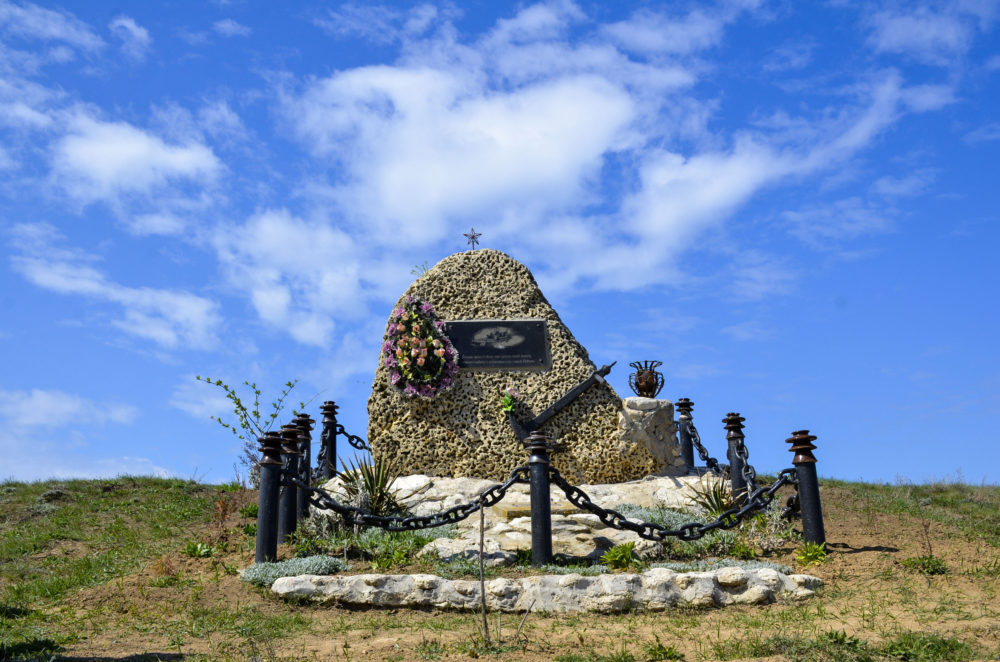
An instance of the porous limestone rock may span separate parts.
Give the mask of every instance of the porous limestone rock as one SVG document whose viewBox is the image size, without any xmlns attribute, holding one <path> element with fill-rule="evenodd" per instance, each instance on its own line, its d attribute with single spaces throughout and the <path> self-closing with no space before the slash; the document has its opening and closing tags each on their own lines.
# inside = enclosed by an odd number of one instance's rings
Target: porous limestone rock
<svg viewBox="0 0 1000 662">
<path fill-rule="evenodd" d="M 430 399 L 405 397 L 389 383 L 388 372 L 380 358 L 368 404 L 369 422 L 368 439 L 375 455 L 392 458 L 402 472 L 443 476 L 468 476 L 502 481 L 527 459 L 501 408 L 501 396 L 509 381 L 525 396 L 514 411 L 520 421 L 533 418 L 594 372 L 595 364 L 543 296 L 528 268 L 505 254 L 488 248 L 450 255 L 418 278 L 402 295 L 393 310 L 411 295 L 431 303 L 441 320 L 512 319 L 545 319 L 547 326 L 552 369 L 540 371 L 518 370 L 491 371 L 462 369 L 451 389 Z M 657 466 L 648 447 L 618 435 L 617 419 L 622 406 L 620 398 L 608 384 L 598 382 L 541 428 L 566 448 L 552 459 L 565 478 L 575 483 L 614 483 L 639 478 L 655 472 Z"/>
<path fill-rule="evenodd" d="M 628 397 L 623 400 L 623 406 L 618 418 L 619 433 L 627 445 L 643 445 L 650 450 L 655 462 L 655 472 L 661 475 L 684 475 L 687 471 L 680 450 L 675 428 L 673 406 L 670 401 L 643 397 Z"/>
<path fill-rule="evenodd" d="M 499 578 L 484 582 L 488 609 L 507 612 L 544 611 L 555 613 L 584 612 L 611 613 L 634 610 L 659 611 L 674 607 L 719 607 L 736 604 L 767 604 L 779 598 L 802 599 L 811 596 L 822 583 L 820 579 L 806 575 L 785 575 L 769 569 L 746 570 L 733 567 L 704 572 L 678 573 L 666 568 L 653 568 L 641 574 L 622 573 L 584 576 L 578 574 Z M 471 610 L 480 608 L 479 581 L 446 579 L 433 575 L 397 575 L 363 574 L 346 576 L 324 576 L 308 575 L 280 578 L 273 583 L 271 590 L 278 595 L 349 607 L 376 606 L 392 608 L 405 607 Z"/>
</svg>

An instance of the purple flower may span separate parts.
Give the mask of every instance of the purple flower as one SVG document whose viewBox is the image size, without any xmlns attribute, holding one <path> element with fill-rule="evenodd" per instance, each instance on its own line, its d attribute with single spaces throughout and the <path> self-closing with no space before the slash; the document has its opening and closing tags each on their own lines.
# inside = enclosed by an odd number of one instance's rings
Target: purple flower
<svg viewBox="0 0 1000 662">
<path fill-rule="evenodd" d="M 406 301 L 411 304 L 416 302 L 416 298 L 414 296 L 410 295 L 408 295 Z"/>
<path fill-rule="evenodd" d="M 411 396 L 417 395 L 418 391 L 412 384 L 407 384 L 403 391 L 404 395 Z"/>
<path fill-rule="evenodd" d="M 446 389 L 450 387 L 452 383 L 452 378 L 449 376 L 445 376 L 440 383 L 440 387 L 442 390 Z"/>
<path fill-rule="evenodd" d="M 393 317 L 398 318 L 399 318 L 403 315 L 405 311 L 401 306 L 400 308 L 396 308 L 393 312 Z"/>
<path fill-rule="evenodd" d="M 423 385 L 420 389 L 420 395 L 424 397 L 431 397 L 435 394 L 435 390 L 432 386 L 428 385 Z"/>
<path fill-rule="evenodd" d="M 397 371 L 393 370 L 390 374 L 390 378 L 391 384 L 396 385 L 401 378 L 401 374 Z"/>
<path fill-rule="evenodd" d="M 433 313 L 433 306 L 429 302 L 425 302 L 420 306 L 420 310 L 423 314 L 427 315 Z"/>
<path fill-rule="evenodd" d="M 440 321 L 435 321 L 435 327 L 436 327 L 438 331 L 444 331 L 444 322 Z"/>
<path fill-rule="evenodd" d="M 396 357 L 391 354 L 388 354 L 385 359 L 385 363 L 386 367 L 394 367 L 398 365 Z"/>
<path fill-rule="evenodd" d="M 382 347 L 382 351 L 385 352 L 391 352 L 393 348 L 393 344 L 392 340 L 387 340 L 383 343 Z"/>
</svg>

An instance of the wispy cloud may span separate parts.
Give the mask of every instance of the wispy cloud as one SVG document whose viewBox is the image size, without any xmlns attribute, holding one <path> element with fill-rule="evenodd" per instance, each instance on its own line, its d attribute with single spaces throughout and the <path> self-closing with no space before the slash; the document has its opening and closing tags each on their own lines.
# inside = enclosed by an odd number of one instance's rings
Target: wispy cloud
<svg viewBox="0 0 1000 662">
<path fill-rule="evenodd" d="M 880 234 L 892 231 L 895 227 L 895 211 L 890 208 L 880 208 L 858 197 L 851 197 L 828 204 L 814 205 L 801 210 L 782 212 L 781 217 L 787 222 L 790 233 L 814 248 L 824 250 L 841 246 L 842 242 L 867 235 Z M 885 182 L 883 186 L 890 190 L 895 184 L 897 192 L 904 186 L 914 186 L 908 183 L 901 184 Z"/>
<path fill-rule="evenodd" d="M 997 12 L 997 4 L 992 2 L 975 3 L 947 3 L 938 9 L 925 6 L 901 9 L 892 8 L 875 12 L 867 20 L 870 31 L 869 42 L 876 52 L 900 54 L 921 62 L 934 65 L 950 65 L 968 52 L 978 29 L 985 29 L 992 24 Z"/>
<path fill-rule="evenodd" d="M 118 16 L 109 23 L 109 29 L 115 37 L 122 41 L 121 50 L 126 57 L 139 63 L 144 60 L 151 46 L 152 40 L 147 29 L 137 24 L 130 16 Z"/>
<path fill-rule="evenodd" d="M 248 26 L 241 24 L 234 20 L 229 18 L 213 22 L 213 29 L 218 33 L 226 37 L 241 36 L 248 36 L 252 34 L 252 29 Z"/>
<path fill-rule="evenodd" d="M 201 143 L 171 144 L 132 125 L 122 122 L 104 122 L 82 114 L 77 114 L 70 120 L 67 133 L 54 146 L 51 158 L 54 177 L 72 196 L 86 202 L 101 200 L 116 202 L 122 193 L 149 193 L 176 180 L 212 181 L 223 167 L 210 148 Z"/>
<path fill-rule="evenodd" d="M 877 194 L 890 197 L 909 196 L 917 195 L 923 192 L 934 182 L 937 173 L 936 169 L 923 168 L 900 177 L 884 176 L 876 180 L 872 185 L 872 191 Z"/>
<path fill-rule="evenodd" d="M 46 41 L 59 41 L 85 52 L 96 52 L 106 45 L 101 38 L 94 33 L 88 25 L 67 12 L 46 9 L 31 3 L 20 4 L 3 0 L 0 4 L 0 28 L 4 35 Z"/>
<path fill-rule="evenodd" d="M 94 425 L 107 423 L 128 424 L 133 422 L 138 414 L 138 410 L 133 406 L 121 404 L 98 404 L 86 398 L 58 390 L 36 389 L 28 391 L 12 391 L 0 390 L 0 415 L 5 425 L 17 428 L 44 428 L 53 429 L 73 425 Z"/>
<path fill-rule="evenodd" d="M 61 294 L 82 296 L 118 305 L 122 308 L 123 315 L 110 323 L 126 333 L 148 340 L 168 349 L 183 348 L 208 349 L 218 345 L 217 331 L 221 323 L 217 304 L 210 300 L 184 291 L 125 286 L 111 280 L 92 265 L 96 258 L 81 251 L 59 247 L 63 237 L 53 226 L 45 223 L 15 225 L 11 231 L 13 247 L 19 252 L 11 258 L 12 268 L 34 285 Z"/>
</svg>

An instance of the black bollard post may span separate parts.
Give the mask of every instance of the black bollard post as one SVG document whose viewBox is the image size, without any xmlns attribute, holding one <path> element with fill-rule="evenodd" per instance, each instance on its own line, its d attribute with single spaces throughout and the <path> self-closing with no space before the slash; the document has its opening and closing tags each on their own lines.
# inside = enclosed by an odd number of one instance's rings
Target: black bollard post
<svg viewBox="0 0 1000 662">
<path fill-rule="evenodd" d="M 687 473 L 692 473 L 694 470 L 694 465 L 693 446 L 689 427 L 692 423 L 692 414 L 693 404 L 691 400 L 687 398 L 679 398 L 676 404 L 677 409 L 679 413 L 677 422 L 678 434 L 681 456 L 684 462 Z"/>
<path fill-rule="evenodd" d="M 785 441 L 793 445 L 789 449 L 795 453 L 793 461 L 798 481 L 798 495 L 800 504 L 804 541 L 819 544 L 826 542 L 816 467 L 816 459 L 812 452 L 817 447 L 811 443 L 817 439 L 815 435 L 810 435 L 808 430 L 793 431 L 792 436 Z"/>
<path fill-rule="evenodd" d="M 733 497 L 736 503 L 741 505 L 745 502 L 747 494 L 747 484 L 743 474 L 744 468 L 744 461 L 738 452 L 738 448 L 744 440 L 743 425 L 744 418 L 738 413 L 730 412 L 723 421 L 727 434 L 728 449 L 727 454 L 730 464 L 731 489 Z"/>
<path fill-rule="evenodd" d="M 262 456 L 260 464 L 260 476 L 255 557 L 255 563 L 272 562 L 277 559 L 277 527 L 281 461 L 281 439 L 278 432 L 272 430 L 258 439 Z"/>
<path fill-rule="evenodd" d="M 300 480 L 308 485 L 312 485 L 311 452 L 311 432 L 313 424 L 312 418 L 307 414 L 300 414 L 293 420 L 299 431 L 299 442 L 300 450 L 303 454 L 299 464 L 299 472 Z M 309 516 L 309 492 L 299 487 L 298 494 L 298 520 L 304 519 Z"/>
<path fill-rule="evenodd" d="M 337 451 L 337 416 L 338 406 L 332 401 L 325 401 L 321 407 L 323 427 L 321 435 L 321 445 L 318 457 L 319 464 L 318 469 L 318 475 L 321 480 L 326 481 L 333 477 L 336 473 Z"/>
<path fill-rule="evenodd" d="M 299 489 L 285 476 L 282 481 L 282 487 L 279 498 L 278 519 L 278 542 L 285 542 L 288 536 L 295 532 L 297 524 L 298 498 Z M 298 449 L 298 427 L 293 424 L 281 425 L 282 454 L 285 461 L 283 467 L 288 473 L 294 476 L 298 475 L 300 453 Z"/>
<path fill-rule="evenodd" d="M 548 438 L 541 432 L 533 431 L 524 444 L 529 454 L 530 502 L 532 539 L 532 566 L 539 566 L 552 563 L 551 502 L 550 504 Z"/>
</svg>

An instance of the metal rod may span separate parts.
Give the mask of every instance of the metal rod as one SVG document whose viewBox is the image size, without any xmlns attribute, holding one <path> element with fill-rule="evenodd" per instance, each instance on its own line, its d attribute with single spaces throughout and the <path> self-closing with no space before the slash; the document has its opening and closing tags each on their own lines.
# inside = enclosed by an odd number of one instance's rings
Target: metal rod
<svg viewBox="0 0 1000 662">
<path fill-rule="evenodd" d="M 262 456 L 260 471 L 255 559 L 255 563 L 272 562 L 277 558 L 277 517 L 281 461 L 280 451 L 281 439 L 278 432 L 272 430 L 258 439 Z"/>
<path fill-rule="evenodd" d="M 298 493 L 299 489 L 287 480 L 283 480 L 279 498 L 278 517 L 278 539 L 282 544 L 295 530 L 297 525 Z M 282 453 L 284 460 L 284 469 L 292 475 L 298 475 L 300 453 L 298 449 L 298 427 L 293 424 L 281 425 Z"/>
<path fill-rule="evenodd" d="M 687 473 L 692 473 L 694 470 L 694 462 L 693 447 L 689 427 L 692 423 L 692 416 L 693 402 L 687 398 L 679 398 L 676 404 L 677 409 L 679 413 L 677 424 L 677 429 L 681 455 Z"/>
<path fill-rule="evenodd" d="M 300 414 L 293 420 L 299 431 L 299 447 L 303 455 L 299 465 L 299 473 L 301 481 L 308 485 L 312 485 L 311 450 L 311 432 L 313 425 L 313 419 L 307 414 Z M 309 514 L 309 494 L 305 489 L 299 488 L 297 501 L 298 515 L 299 520 L 307 518 Z"/>
<path fill-rule="evenodd" d="M 745 502 L 747 494 L 747 487 L 744 475 L 744 462 L 737 450 L 744 438 L 743 427 L 744 418 L 738 413 L 729 412 L 723 420 L 727 434 L 728 449 L 727 454 L 730 466 L 731 489 L 733 497 L 736 503 L 741 505 Z"/>
<path fill-rule="evenodd" d="M 816 459 L 812 452 L 817 447 L 811 443 L 817 439 L 815 435 L 810 435 L 808 429 L 792 432 L 792 437 L 785 440 L 792 445 L 790 450 L 795 453 L 793 461 L 798 480 L 798 495 L 800 504 L 804 541 L 813 543 L 820 544 L 826 542 L 816 467 Z"/>
<path fill-rule="evenodd" d="M 337 452 L 337 416 L 338 406 L 332 401 L 325 401 L 321 407 L 323 427 L 321 435 L 321 446 L 318 457 L 319 463 L 318 472 L 320 480 L 327 481 L 336 474 Z"/>
<path fill-rule="evenodd" d="M 535 430 L 526 441 L 525 446 L 529 454 L 530 503 L 532 538 L 532 565 L 536 567 L 552 563 L 551 506 L 550 502 L 549 475 L 548 437 Z"/>
</svg>

